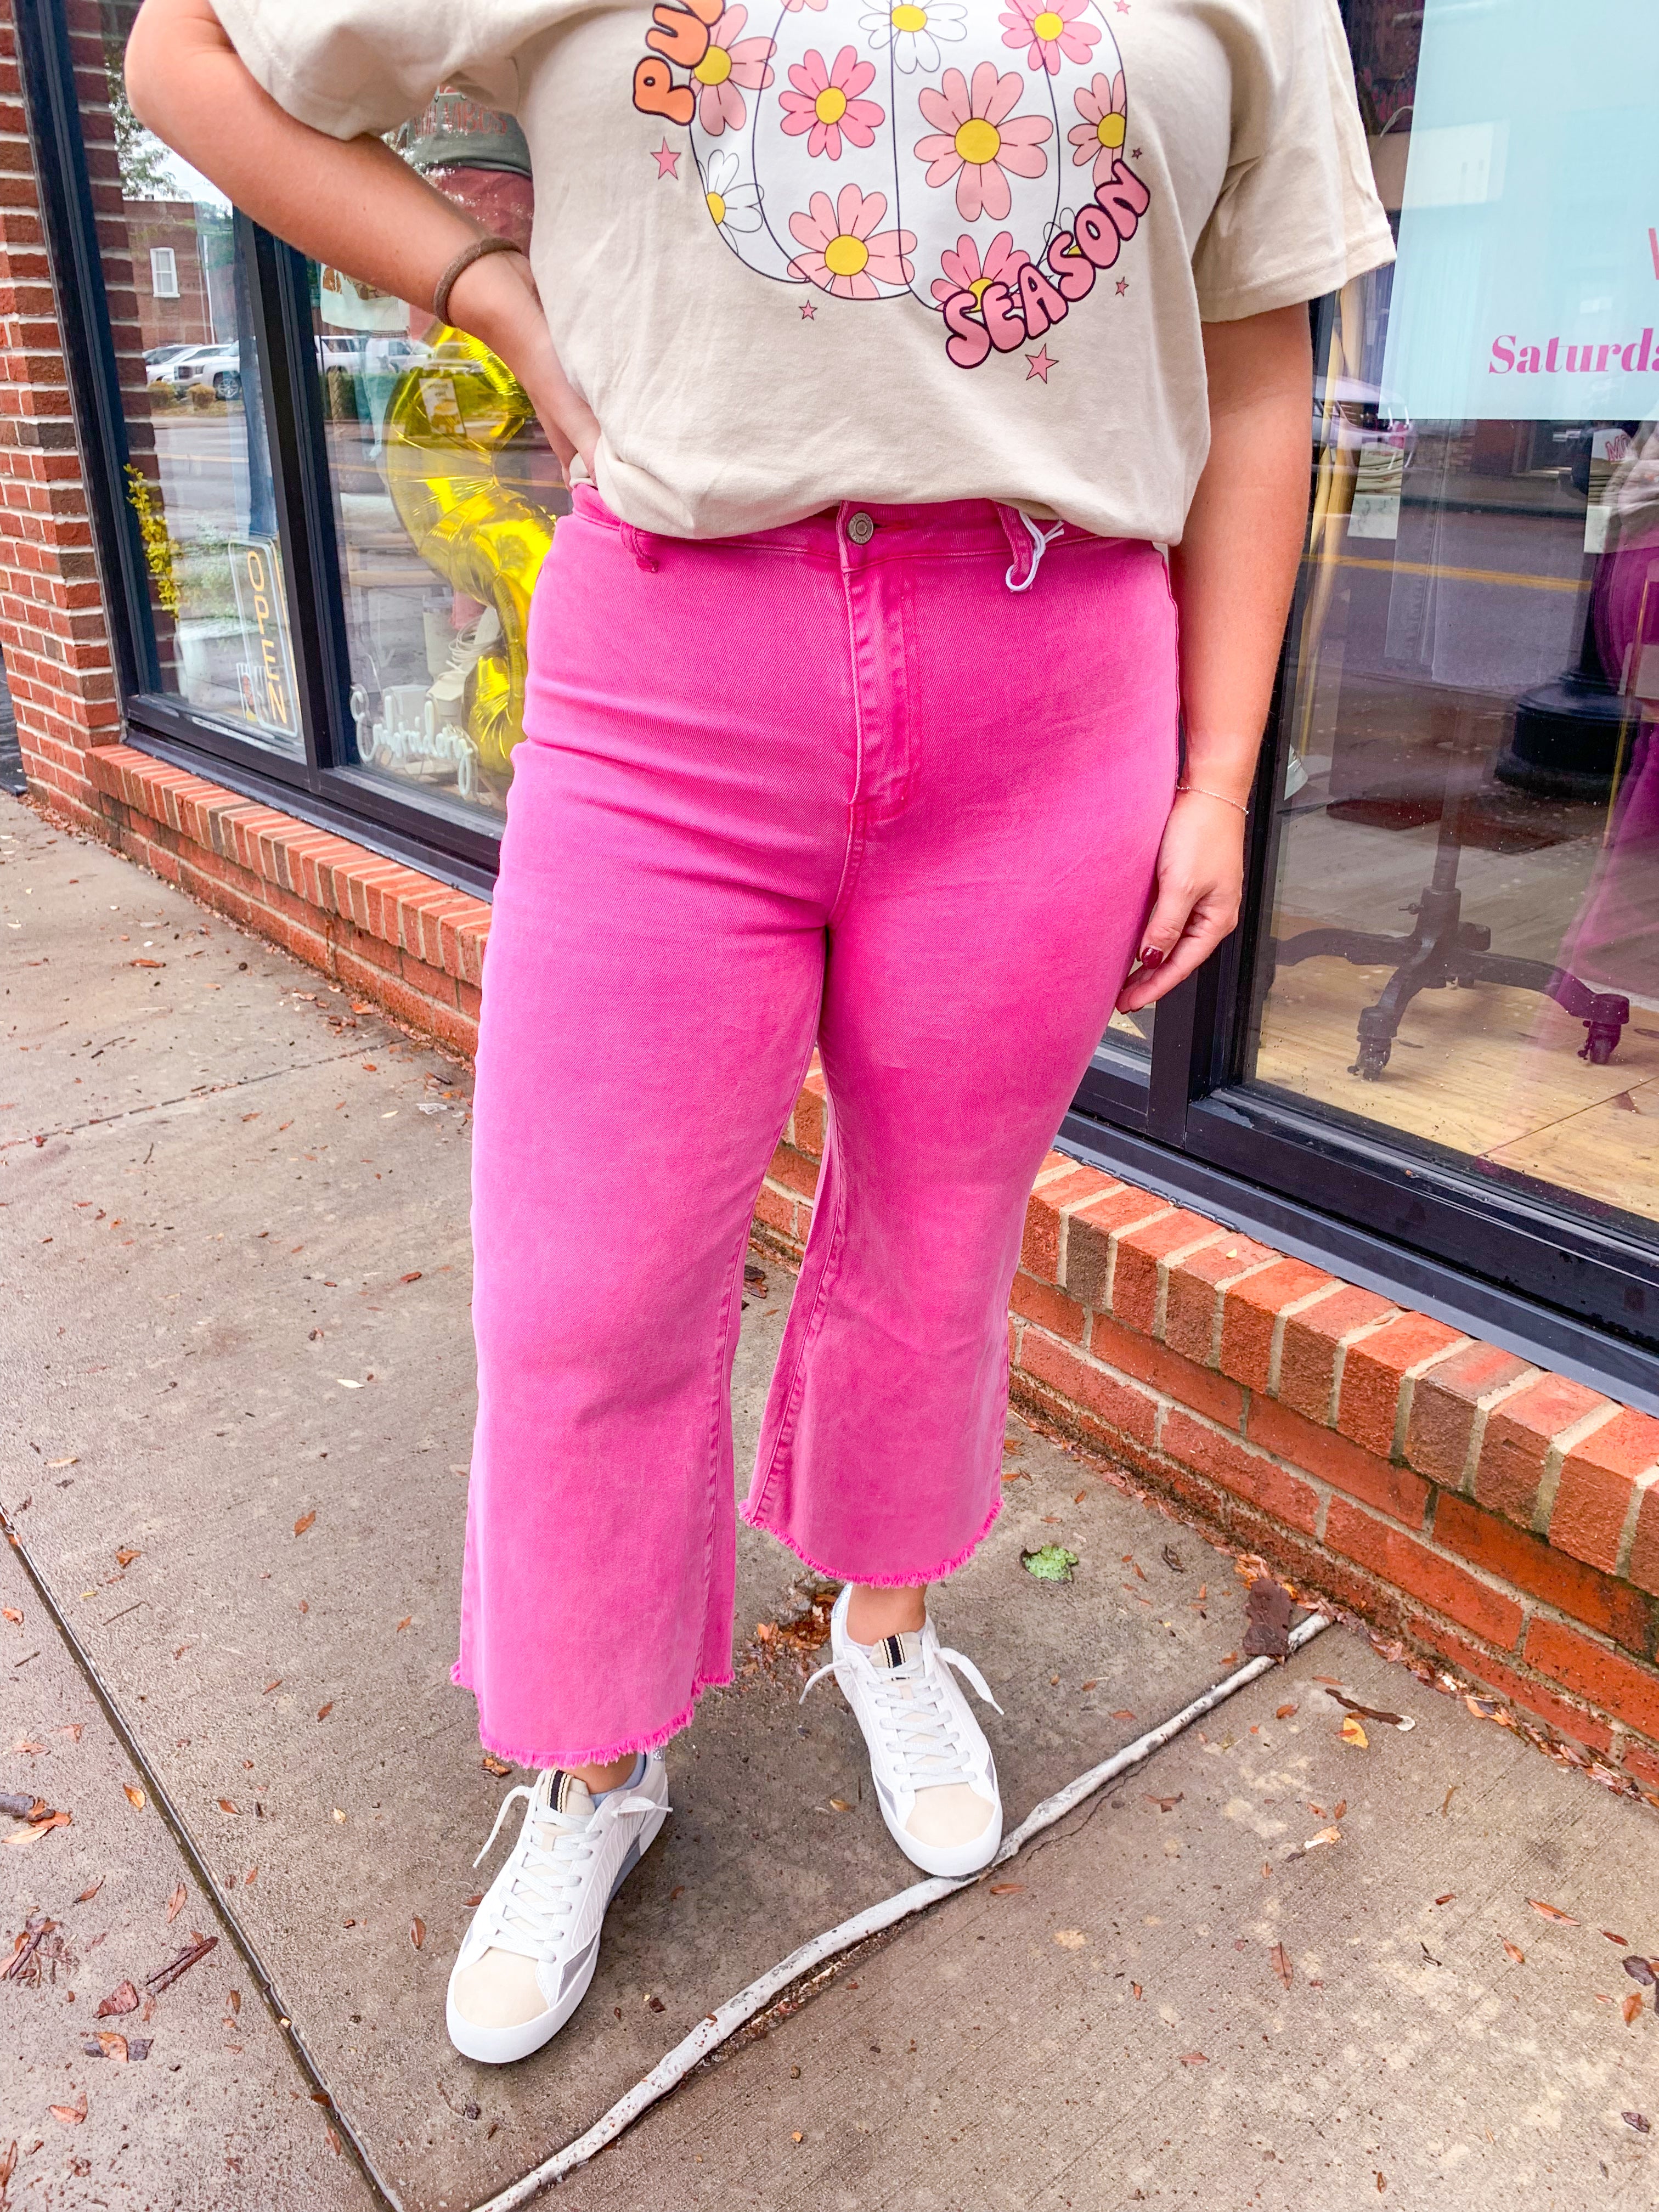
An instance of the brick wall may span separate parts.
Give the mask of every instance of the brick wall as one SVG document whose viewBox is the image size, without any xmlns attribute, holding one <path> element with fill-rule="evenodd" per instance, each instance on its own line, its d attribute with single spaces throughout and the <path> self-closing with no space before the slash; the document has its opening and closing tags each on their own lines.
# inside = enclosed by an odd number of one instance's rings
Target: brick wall
<svg viewBox="0 0 1659 2212">
<path fill-rule="evenodd" d="M 78 453 L 19 75 L 12 0 L 0 0 L 0 635 L 27 773 L 60 810 L 82 823 L 91 818 L 83 762 L 89 748 L 114 741 L 121 733 L 116 689 L 84 480 Z"/>
<path fill-rule="evenodd" d="M 1051 1153 L 1033 1188 L 1009 1316 L 1012 1395 L 1026 1409 L 1122 1462 L 1188 1517 L 1255 1552 L 1297 1585 L 1400 1638 L 1418 1655 L 1490 1688 L 1594 1757 L 1606 1778 L 1659 1794 L 1659 1422 L 1091 1168 Z M 805 1240 L 825 1134 L 824 1080 L 814 1073 L 803 1091 L 756 1208 L 760 1237 L 793 1257 Z"/>
</svg>

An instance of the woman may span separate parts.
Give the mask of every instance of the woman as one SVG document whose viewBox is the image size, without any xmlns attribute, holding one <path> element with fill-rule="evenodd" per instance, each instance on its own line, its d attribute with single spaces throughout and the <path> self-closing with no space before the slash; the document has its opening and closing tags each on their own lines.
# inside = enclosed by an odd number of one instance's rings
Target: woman
<svg viewBox="0 0 1659 2212">
<path fill-rule="evenodd" d="M 733 1530 L 727 1389 L 751 1203 L 816 1042 L 830 1090 L 825 1172 L 744 1514 L 845 1586 L 834 1610 L 832 1666 L 867 1739 L 878 1803 L 900 1849 L 929 1872 L 972 1872 L 995 1853 L 1002 1814 L 988 1741 L 925 1612 L 925 1587 L 968 1558 L 996 1512 L 1006 1384 L 1006 1311 L 1029 1186 L 1113 1007 L 1145 1008 L 1195 969 L 1237 920 L 1244 815 L 1304 523 L 1311 374 L 1305 302 L 1389 258 L 1333 0 L 791 0 L 781 6 L 616 0 L 145 0 L 127 58 L 136 112 L 258 221 L 311 253 L 483 339 L 523 380 L 575 486 L 535 596 L 530 691 L 495 902 L 477 1063 L 473 1203 L 479 1391 L 457 1678 L 477 1692 L 484 1744 L 537 1771 L 519 1840 L 464 1942 L 449 1987 L 449 2031 L 463 2052 L 499 2063 L 545 2044 L 586 1990 L 607 1902 L 667 1810 L 662 1747 L 731 1668 Z M 537 212 L 529 258 L 489 241 L 381 143 L 442 82 L 517 115 L 532 150 Z"/>
</svg>

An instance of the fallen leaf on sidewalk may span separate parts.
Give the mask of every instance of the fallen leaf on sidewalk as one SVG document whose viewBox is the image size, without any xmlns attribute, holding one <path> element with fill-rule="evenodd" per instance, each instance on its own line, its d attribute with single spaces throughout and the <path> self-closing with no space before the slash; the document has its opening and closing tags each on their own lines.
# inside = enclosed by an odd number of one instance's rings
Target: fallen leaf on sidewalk
<svg viewBox="0 0 1659 2212">
<path fill-rule="evenodd" d="M 78 1894 L 73 1901 L 78 1905 L 91 1901 L 101 1888 L 106 1877 L 101 1876 Z"/>
<path fill-rule="evenodd" d="M 1249 1624 L 1243 1648 L 1246 1656 L 1265 1656 L 1281 1661 L 1288 1656 L 1291 1607 L 1290 1593 L 1270 1575 L 1260 1574 L 1249 1584 L 1247 1605 Z"/>
<path fill-rule="evenodd" d="M 1653 1986 L 1659 1978 L 1650 1960 L 1639 1954 L 1633 1954 L 1622 1960 L 1624 1971 L 1633 1978 L 1645 1986 Z"/>
<path fill-rule="evenodd" d="M 846 1812 L 851 1808 L 849 1802 L 839 1797 L 832 1797 L 828 1801 L 830 1808 L 837 1812 Z"/>
<path fill-rule="evenodd" d="M 175 1919 L 185 1902 L 187 1894 L 186 1886 L 180 1881 L 176 1884 L 168 1899 L 166 1909 L 166 1918 L 170 1924 Z"/>
<path fill-rule="evenodd" d="M 1346 1814 L 1347 1808 L 1346 1797 L 1337 1801 L 1331 1815 L 1333 1821 L 1340 1823 Z"/>
<path fill-rule="evenodd" d="M 46 1938 L 57 1929 L 58 1923 L 46 1917 L 30 1919 L 15 1938 L 13 1954 L 0 1973 L 0 1980 L 16 1979 L 39 1985 L 40 1967 L 34 1955 Z"/>
<path fill-rule="evenodd" d="M 307 1531 L 315 1522 L 317 1516 L 316 1511 L 313 1510 L 304 1514 L 297 1519 L 294 1526 L 294 1534 L 296 1538 Z"/>
<path fill-rule="evenodd" d="M 1525 1954 L 1517 1946 L 1507 1939 L 1504 1939 L 1503 1947 L 1505 1955 L 1513 1963 L 1518 1966 L 1525 1964 Z"/>
<path fill-rule="evenodd" d="M 1133 1721 L 1138 1717 L 1133 1711 L 1127 1709 L 1118 1709 L 1114 1711 L 1112 1717 L 1123 1721 Z"/>
<path fill-rule="evenodd" d="M 1068 1583 L 1073 1577 L 1073 1571 L 1079 1563 L 1079 1555 L 1062 1546 L 1052 1543 L 1032 1550 L 1023 1550 L 1020 1555 L 1022 1566 L 1034 1579 Z"/>
<path fill-rule="evenodd" d="M 1639 1991 L 1632 1991 L 1624 1998 L 1621 2008 L 1624 2020 L 1627 2026 L 1634 2023 L 1642 2010 L 1642 1999 Z"/>
<path fill-rule="evenodd" d="M 1534 1898 L 1526 1900 L 1532 1910 L 1546 1919 L 1557 1923 L 1575 1927 L 1582 1924 L 1578 1920 L 1552 1905 Z"/>
<path fill-rule="evenodd" d="M 131 1547 L 122 1547 L 118 1549 L 115 1555 L 118 1569 L 124 1571 L 137 1559 L 143 1555 L 141 1548 Z"/>
<path fill-rule="evenodd" d="M 1357 1717 L 1394 1727 L 1403 1732 L 1409 1732 L 1417 1725 L 1413 1719 L 1387 1711 L 1370 1707 L 1350 1698 L 1337 1690 L 1328 1687 L 1325 1693 L 1348 1712 Z"/>
<path fill-rule="evenodd" d="M 101 2000 L 96 2008 L 94 2017 L 100 2019 L 126 2014 L 137 2009 L 140 2001 L 137 1990 L 130 1979 L 122 1982 L 110 1993 Z"/>
<path fill-rule="evenodd" d="M 1364 1728 L 1357 1717 L 1351 1714 L 1344 1718 L 1339 1732 L 1340 1740 L 1352 1746 L 1362 1748 L 1368 1747 L 1369 1739 Z"/>
<path fill-rule="evenodd" d="M 1183 2065 L 1192 2066 L 1209 2063 L 1206 2055 L 1200 2051 L 1182 2055 L 1180 2061 Z"/>
<path fill-rule="evenodd" d="M 11 1625 L 21 1625 L 24 1618 L 21 1610 L 9 1606 L 0 1608 L 0 1616 Z"/>
<path fill-rule="evenodd" d="M 493 1754 L 486 1753 L 483 1756 L 481 1763 L 483 1771 L 497 1777 L 504 1777 L 511 1774 L 514 1770 L 510 1763 L 499 1759 Z"/>
<path fill-rule="evenodd" d="M 414 1948 L 418 1950 L 423 1947 L 426 1932 L 425 1923 L 419 1916 L 415 1916 L 410 1922 L 410 1940 Z"/>
<path fill-rule="evenodd" d="M 1296 1702 L 1290 1702 L 1281 1705 L 1276 1709 L 1275 1718 L 1282 1720 L 1294 1716 L 1299 1709 Z"/>
<path fill-rule="evenodd" d="M 1133 1997 L 1136 2000 L 1140 2000 L 1143 1996 L 1143 1986 L 1136 1982 L 1131 1982 L 1130 1987 Z"/>
<path fill-rule="evenodd" d="M 240 1809 L 234 1802 L 222 1796 L 216 1801 L 219 1809 L 228 1815 L 238 1816 Z"/>
<path fill-rule="evenodd" d="M 325 1720 L 329 1713 L 332 1711 L 334 1700 L 328 1700 L 318 1711 L 316 1717 L 319 1722 Z"/>
<path fill-rule="evenodd" d="M 5 1838 L 6 1847 L 15 1849 L 27 1848 L 37 1843 L 54 1829 L 71 1824 L 72 1816 L 67 1811 L 46 1809 L 43 1805 L 41 1816 L 31 1819 Z"/>
<path fill-rule="evenodd" d="M 1145 1802 L 1157 1807 L 1161 1813 L 1167 1813 L 1182 1802 L 1185 1792 L 1171 1796 L 1159 1796 L 1145 1792 Z"/>
<path fill-rule="evenodd" d="M 1637 2111 L 1623 2111 L 1620 2116 L 1626 2124 L 1639 2133 L 1645 2135 L 1650 2133 L 1650 2124 L 1645 2115 Z"/>
<path fill-rule="evenodd" d="M 1175 1572 L 1180 1573 L 1185 1571 L 1184 1565 L 1178 1552 L 1172 1543 L 1165 1543 L 1162 1547 L 1161 1555 L 1165 1564 Z"/>
<path fill-rule="evenodd" d="M 146 1979 L 146 1988 L 158 1995 L 172 1986 L 188 1971 L 216 1948 L 218 1937 L 197 1936 L 192 1930 L 191 1942 Z"/>
<path fill-rule="evenodd" d="M 78 1743 L 85 1726 L 85 1723 L 69 1723 L 57 1727 L 52 1732 L 57 1735 L 66 1736 L 73 1742 Z"/>
<path fill-rule="evenodd" d="M 75 2106 L 54 2104 L 48 2107 L 51 2116 L 63 2124 L 72 2125 L 84 2122 L 87 2117 L 88 2105 L 86 2092 L 82 2089 Z"/>
<path fill-rule="evenodd" d="M 1025 1887 L 1024 1883 L 1011 1881 L 994 1884 L 990 1886 L 989 1893 L 994 1896 L 1009 1894 L 1022 1892 Z"/>
<path fill-rule="evenodd" d="M 264 1686 L 261 1694 L 270 1694 L 281 1686 L 283 1678 L 275 1678 Z"/>
<path fill-rule="evenodd" d="M 395 1632 L 401 1632 L 412 1624 L 412 1615 L 404 1617 L 395 1626 Z M 775 1635 L 776 1632 L 774 1626 L 771 1632 Z"/>
<path fill-rule="evenodd" d="M 129 2062 L 129 2045 L 126 2038 L 118 2032 L 104 2031 L 98 2034 L 96 2041 L 102 2056 L 123 2066 Z"/>
<path fill-rule="evenodd" d="M 1433 1901 L 1437 1906 L 1442 1906 L 1454 1901 L 1456 1893 L 1445 1893 L 1437 1897 Z"/>
<path fill-rule="evenodd" d="M 1083 1692 L 1086 1692 L 1098 1686 L 1098 1678 L 1091 1678 L 1084 1681 L 1080 1686 Z"/>
<path fill-rule="evenodd" d="M 1335 1844 L 1342 1840 L 1341 1833 L 1339 1828 L 1333 1826 L 1323 1829 L 1300 1847 L 1300 1855 L 1305 1855 L 1322 1846 Z"/>
<path fill-rule="evenodd" d="M 1273 1969 L 1284 1987 L 1288 1990 L 1291 1984 L 1293 1978 L 1293 1967 L 1288 1954 L 1282 1943 L 1275 1943 L 1270 1954 Z"/>
<path fill-rule="evenodd" d="M 1622 1949 L 1627 1950 L 1629 1947 L 1628 1939 L 1623 1935 L 1604 1929 L 1601 1932 L 1606 1939 Z"/>
</svg>

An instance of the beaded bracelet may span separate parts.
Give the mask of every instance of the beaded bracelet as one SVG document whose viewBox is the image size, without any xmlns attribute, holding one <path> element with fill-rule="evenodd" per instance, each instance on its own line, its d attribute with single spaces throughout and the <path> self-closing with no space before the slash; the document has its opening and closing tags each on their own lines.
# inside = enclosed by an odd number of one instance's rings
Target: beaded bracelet
<svg viewBox="0 0 1659 2212">
<path fill-rule="evenodd" d="M 474 240 L 455 255 L 441 274 L 434 289 L 433 305 L 434 313 L 440 323 L 447 325 L 450 293 L 454 283 L 464 271 L 482 257 L 498 252 L 518 252 L 521 251 L 514 240 L 497 235 L 486 235 Z"/>
<path fill-rule="evenodd" d="M 1192 794 L 1207 796 L 1230 806 L 1243 814 L 1249 814 L 1248 802 L 1241 802 L 1206 788 L 1188 784 L 1176 784 L 1176 795 Z"/>
</svg>

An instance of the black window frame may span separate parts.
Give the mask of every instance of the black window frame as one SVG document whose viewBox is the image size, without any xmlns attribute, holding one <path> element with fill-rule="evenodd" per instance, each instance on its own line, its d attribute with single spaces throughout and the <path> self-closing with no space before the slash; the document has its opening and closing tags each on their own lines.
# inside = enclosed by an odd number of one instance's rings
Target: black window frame
<svg viewBox="0 0 1659 2212">
<path fill-rule="evenodd" d="M 1659 1250 L 1619 1228 L 1431 1156 L 1376 1122 L 1351 1128 L 1248 1083 L 1256 956 L 1270 909 L 1279 825 L 1273 791 L 1284 696 L 1306 593 L 1299 583 L 1249 817 L 1243 921 L 1209 963 L 1158 1004 L 1149 1055 L 1107 1038 L 1095 1055 L 1060 1132 L 1061 1145 L 1356 1277 L 1393 1285 L 1395 1295 L 1659 1410 Z M 17 11 L 17 33 L 75 414 L 88 478 L 123 714 L 131 743 L 173 763 L 214 774 L 231 787 L 488 899 L 496 868 L 500 827 L 471 827 L 406 799 L 352 759 L 346 629 L 305 258 L 240 215 L 269 432 L 305 744 L 303 758 L 288 760 L 158 690 L 149 592 L 136 520 L 120 489 L 127 441 L 78 112 L 65 0 L 38 0 Z"/>
</svg>

